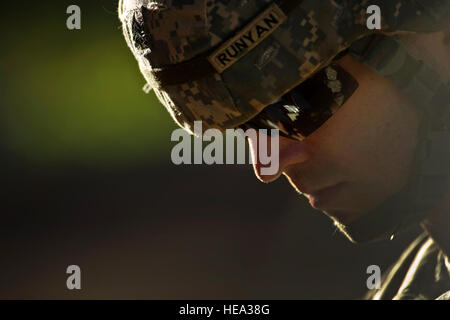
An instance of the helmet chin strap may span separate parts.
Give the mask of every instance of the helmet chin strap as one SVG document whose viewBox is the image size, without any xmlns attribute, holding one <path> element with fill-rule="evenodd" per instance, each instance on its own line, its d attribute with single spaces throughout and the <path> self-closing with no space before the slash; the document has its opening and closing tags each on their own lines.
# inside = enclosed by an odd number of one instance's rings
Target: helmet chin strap
<svg viewBox="0 0 450 320">
<path fill-rule="evenodd" d="M 418 106 L 424 113 L 419 134 L 419 140 L 414 159 L 413 173 L 408 184 L 403 190 L 392 196 L 373 211 L 363 216 L 353 223 L 346 225 L 335 222 L 351 241 L 360 243 L 392 238 L 397 233 L 421 222 L 443 197 L 449 185 L 450 167 L 450 84 L 444 84 L 437 73 L 422 62 L 411 57 L 403 46 L 392 37 L 380 36 L 376 35 L 356 41 L 350 48 L 350 54 L 355 58 L 369 67 L 375 72 L 388 78 Z"/>
</svg>

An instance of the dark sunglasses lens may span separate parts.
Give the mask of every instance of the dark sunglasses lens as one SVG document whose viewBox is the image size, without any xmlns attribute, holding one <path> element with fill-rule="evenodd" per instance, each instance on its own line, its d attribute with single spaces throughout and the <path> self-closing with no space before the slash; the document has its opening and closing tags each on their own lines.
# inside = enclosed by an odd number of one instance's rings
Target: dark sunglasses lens
<svg viewBox="0 0 450 320">
<path fill-rule="evenodd" d="M 296 139 L 303 139 L 319 128 L 325 122 L 339 109 L 357 89 L 358 85 L 357 81 L 347 72 L 338 65 L 332 64 L 319 72 L 295 88 L 285 95 L 278 101 L 270 105 L 254 118 L 245 124 L 245 127 L 251 127 L 257 129 L 265 128 L 270 129 L 279 129 L 281 135 Z"/>
</svg>

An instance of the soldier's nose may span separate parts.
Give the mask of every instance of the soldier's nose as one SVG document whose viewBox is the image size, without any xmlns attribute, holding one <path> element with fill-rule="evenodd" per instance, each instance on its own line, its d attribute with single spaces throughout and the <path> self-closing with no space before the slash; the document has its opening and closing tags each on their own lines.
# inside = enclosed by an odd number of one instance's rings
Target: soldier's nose
<svg viewBox="0 0 450 320">
<path fill-rule="evenodd" d="M 252 158 L 254 173 L 259 180 L 265 183 L 269 183 L 276 180 L 281 174 L 285 168 L 291 165 L 300 164 L 306 162 L 310 157 L 310 153 L 305 142 L 297 141 L 280 136 L 278 138 L 278 146 L 273 147 L 274 142 L 271 138 L 264 135 L 258 135 L 255 137 L 250 137 L 248 138 Z M 267 143 L 261 140 L 265 139 Z M 268 163 L 268 158 L 271 161 Z"/>
</svg>

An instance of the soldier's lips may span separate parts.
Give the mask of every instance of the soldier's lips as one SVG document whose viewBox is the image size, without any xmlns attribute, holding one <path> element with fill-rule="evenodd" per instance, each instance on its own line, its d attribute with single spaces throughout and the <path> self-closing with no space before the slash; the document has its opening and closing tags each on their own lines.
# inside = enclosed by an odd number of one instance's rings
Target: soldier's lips
<svg viewBox="0 0 450 320">
<path fill-rule="evenodd" d="M 333 209 L 333 200 L 336 200 L 336 196 L 343 187 L 345 186 L 346 182 L 341 182 L 324 188 L 309 194 L 304 194 L 308 199 L 311 206 L 316 209 L 320 210 Z"/>
</svg>

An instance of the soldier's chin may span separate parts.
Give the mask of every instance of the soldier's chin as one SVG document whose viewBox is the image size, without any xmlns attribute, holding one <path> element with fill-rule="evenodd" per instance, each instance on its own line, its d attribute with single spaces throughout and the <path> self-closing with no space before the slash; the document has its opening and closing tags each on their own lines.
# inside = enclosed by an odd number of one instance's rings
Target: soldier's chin
<svg viewBox="0 0 450 320">
<path fill-rule="evenodd" d="M 363 243 L 372 242 L 384 239 L 386 237 L 382 233 L 372 229 L 370 223 L 365 221 L 364 215 L 356 215 L 352 213 L 340 210 L 326 210 L 328 211 L 323 211 L 332 221 L 337 230 L 338 230 L 349 240 L 354 243 Z"/>
<path fill-rule="evenodd" d="M 371 243 L 384 240 L 391 239 L 398 227 L 398 220 L 394 219 L 386 219 L 385 213 L 381 214 L 379 210 L 374 210 L 374 211 L 364 215 L 359 216 L 356 220 L 348 220 L 349 222 L 344 219 L 333 216 L 328 212 L 326 213 L 332 220 L 336 228 L 347 238 L 354 243 Z"/>
<path fill-rule="evenodd" d="M 358 220 L 360 216 L 364 215 L 363 214 L 359 214 L 351 211 L 339 210 L 327 209 L 323 209 L 325 210 L 320 210 L 329 217 L 336 223 L 337 223 L 341 225 L 348 225 Z"/>
<path fill-rule="evenodd" d="M 349 240 L 354 243 L 358 243 L 357 239 L 354 238 L 356 237 L 352 237 L 352 234 L 347 230 L 346 225 L 343 224 L 337 220 L 333 217 L 330 216 L 333 221 L 334 225 L 336 228 L 338 230 Z"/>
<path fill-rule="evenodd" d="M 350 224 L 351 223 L 346 221 L 352 221 L 345 218 L 349 215 L 343 211 L 331 210 L 319 210 L 322 212 L 326 215 L 331 219 L 333 224 L 336 228 L 339 231 L 349 240 L 354 243 L 358 243 L 359 242 L 349 231 L 346 226 Z"/>
</svg>

